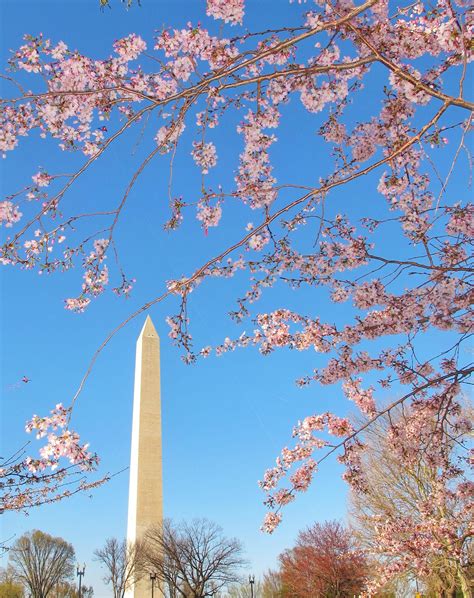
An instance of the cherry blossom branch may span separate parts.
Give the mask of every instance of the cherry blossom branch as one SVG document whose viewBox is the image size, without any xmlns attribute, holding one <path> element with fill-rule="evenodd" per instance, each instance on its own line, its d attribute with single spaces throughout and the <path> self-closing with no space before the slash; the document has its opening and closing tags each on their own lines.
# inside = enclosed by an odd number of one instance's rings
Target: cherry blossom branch
<svg viewBox="0 0 474 598">
<path fill-rule="evenodd" d="M 342 180 L 334 181 L 313 190 L 283 207 L 272 215 L 267 216 L 264 222 L 257 226 L 240 240 L 201 266 L 188 278 L 181 282 L 177 282 L 174 288 L 170 289 L 157 297 L 147 302 L 124 320 L 110 332 L 95 352 L 89 364 L 76 392 L 71 400 L 71 409 L 73 408 L 99 356 L 110 341 L 118 332 L 130 322 L 153 306 L 161 302 L 174 293 L 181 293 L 193 283 L 199 280 L 209 267 L 221 261 L 230 254 L 247 243 L 253 235 L 263 230 L 272 222 L 282 215 L 316 195 L 325 194 L 332 189 L 350 182 L 368 173 L 382 165 L 392 160 L 418 141 L 442 116 L 449 106 L 448 100 L 437 112 L 428 123 L 423 126 L 418 133 L 404 143 L 390 155 Z"/>
<path fill-rule="evenodd" d="M 460 382 L 469 377 L 474 371 L 474 367 L 467 367 L 433 379 L 421 386 L 413 389 L 413 390 L 391 403 L 385 408 L 380 411 L 367 422 L 335 446 L 326 454 L 318 460 L 318 464 L 325 460 L 333 453 L 345 445 L 369 427 L 381 417 L 387 414 L 399 405 L 403 403 L 408 399 L 413 397 L 431 387 L 451 378 L 454 378 Z"/>
<path fill-rule="evenodd" d="M 272 80 L 281 77 L 303 75 L 310 75 L 326 73 L 334 71 L 339 71 L 350 70 L 376 62 L 375 56 L 367 56 L 353 61 L 342 63 L 334 63 L 330 65 L 322 66 L 318 65 L 312 66 L 293 68 L 255 76 L 244 79 L 240 79 L 234 82 L 222 84 L 216 88 L 220 91 L 236 88 L 249 84 Z"/>
<path fill-rule="evenodd" d="M 319 465 L 342 448 L 346 448 L 348 444 L 376 422 L 382 417 L 389 414 L 398 406 L 403 404 L 409 399 L 414 397 L 432 387 L 438 385 L 444 381 L 454 378 L 455 383 L 459 383 L 470 377 L 474 370 L 474 365 L 457 370 L 431 380 L 423 385 L 415 388 L 408 393 L 391 403 L 385 408 L 379 411 L 365 423 L 360 426 L 349 434 L 341 441 L 333 446 L 322 456 L 314 461 L 315 465 Z M 285 502 L 278 505 L 274 512 L 277 517 L 271 524 L 278 524 L 279 520 L 278 514 L 282 508 L 290 500 L 286 500 Z M 293 497 L 298 488 L 294 486 L 284 491 L 287 497 Z M 273 527 L 269 526 L 268 532 L 273 531 Z"/>
<path fill-rule="evenodd" d="M 365 379 L 386 390 L 394 385 L 409 386 L 412 398 L 402 428 L 388 410 L 390 445 L 404 463 L 433 460 L 441 480 L 436 513 L 444 511 L 444 501 L 454 486 L 443 429 L 461 438 L 468 426 L 460 415 L 460 382 L 467 385 L 467 366 L 459 367 L 461 345 L 473 330 L 469 302 L 471 265 L 468 253 L 472 236 L 472 206 L 447 201 L 436 205 L 430 186 L 433 175 L 439 179 L 443 196 L 465 142 L 469 119 L 444 182 L 428 146 L 441 149 L 451 139 L 440 135 L 452 127 L 437 125 L 447 110 L 472 106 L 462 95 L 470 51 L 465 42 L 471 28 L 464 9 L 444 3 L 432 8 L 417 3 L 389 14 L 388 5 L 375 0 L 351 8 L 338 1 L 306 12 L 304 26 L 239 35 L 231 39 L 213 35 L 202 26 L 162 30 L 155 38 L 154 55 L 140 36 L 132 34 L 114 43 L 115 56 L 99 62 L 69 50 L 63 41 L 56 46 L 41 36 L 29 36 L 10 61 L 12 67 L 38 74 L 45 81 L 46 93 L 26 93 L 0 102 L 0 148 L 11 152 L 28 132 L 39 128 L 42 137 L 58 138 L 62 150 L 83 151 L 88 160 L 52 192 L 42 189 L 59 178 L 40 168 L 30 185 L 0 201 L 0 224 L 11 227 L 27 213 L 21 230 L 3 246 L 2 262 L 48 272 L 70 268 L 81 256 L 84 273 L 80 298 L 66 300 L 66 308 L 80 312 L 105 289 L 110 279 L 105 259 L 112 253 L 123 284 L 112 291 L 127 295 L 134 280 L 127 280 L 121 266 L 114 232 L 139 177 L 159 153 L 171 155 L 168 191 L 171 213 L 164 230 L 178 228 L 185 212 L 194 208 L 204 234 L 218 224 L 227 203 L 248 205 L 260 224 L 249 222 L 234 244 L 225 244 L 220 252 L 179 280 L 169 281 L 166 288 L 113 329 L 94 354 L 67 411 L 59 405 L 46 419 L 35 416 L 28 426 L 37 427 L 43 437 L 47 426 L 67 428 L 58 435 L 51 433 L 39 459 L 24 463 L 31 471 L 57 465 L 59 457 L 93 466 L 96 462 L 69 426 L 72 410 L 101 352 L 122 327 L 153 305 L 174 294 L 180 304 L 177 314 L 167 319 L 172 340 L 185 351 L 184 360 L 190 362 L 210 354 L 212 346 L 195 353 L 188 320 L 189 292 L 210 277 L 229 277 L 245 269 L 249 284 L 230 317 L 238 322 L 253 315 L 252 305 L 270 288 L 282 283 L 326 289 L 335 303 L 351 300 L 355 309 L 354 322 L 337 326 L 283 307 L 253 316 L 254 331 L 214 347 L 217 356 L 238 347 L 256 346 L 263 355 L 280 348 L 312 349 L 329 356 L 324 365 L 296 383 L 342 384 L 343 393 L 369 420 L 378 414 L 374 387 L 362 388 Z M 153 115 L 166 121 L 157 131 L 153 146 L 134 168 L 113 210 L 69 215 L 64 198 L 70 187 L 116 139 L 137 123 L 139 135 L 131 154 L 144 137 Z M 289 100 L 298 95 L 305 112 L 324 116 L 317 134 L 326 145 L 333 167 L 317 181 L 278 182 L 272 149 Z M 294 491 L 307 489 L 316 465 L 307 450 L 334 446 L 307 433 L 309 428 L 344 438 L 346 478 L 353 488 L 363 484 L 356 461 L 363 452 L 349 420 L 330 413 L 307 418 L 294 429 L 301 443 L 283 453 L 262 484 L 272 502 L 283 505 L 292 496 L 284 489 L 272 492 L 279 480 L 297 460 L 305 462 L 291 478 Z M 371 173 L 383 165 L 377 188 L 393 217 L 375 220 L 371 212 L 356 225 L 325 198 L 330 191 Z M 210 130 L 237 112 L 241 115 L 236 130 L 244 141 L 233 187 L 228 191 L 207 174 L 221 161 Z M 194 202 L 172 194 L 172 173 L 180 137 L 195 115 L 197 130 L 190 155 L 201 172 L 200 192 Z M 352 99 L 366 85 L 377 62 L 389 71 L 387 86 L 377 86 L 383 96 L 375 114 L 354 115 Z M 208 0 L 207 15 L 241 25 L 245 0 Z M 404 239 L 416 249 L 392 257 L 373 248 L 393 222 Z M 418 342 L 432 327 L 456 336 L 457 342 L 425 355 Z M 316 218 L 319 231 L 312 250 L 300 249 L 298 231 Z M 74 222 L 99 214 L 109 216 L 104 227 L 88 226 L 84 235 Z M 444 552 L 451 539 L 438 521 L 432 536 Z M 118 130 L 107 139 L 107 127 L 94 125 L 118 116 Z M 375 339 L 387 345 L 373 354 L 359 345 Z M 16 478 L 18 493 L 30 486 L 27 470 Z M 451 94 L 453 76 L 462 64 L 458 98 Z M 415 485 L 424 501 L 429 498 L 417 469 Z M 433 98 L 441 101 L 441 107 L 420 109 Z M 34 239 L 22 238 L 36 221 Z M 59 245 L 66 239 L 65 229 L 72 237 L 64 251 Z M 458 483 L 457 490 L 464 497 L 469 489 Z M 416 510 L 418 496 L 413 493 L 410 505 Z M 419 520 L 429 527 L 430 513 Z M 132 65 L 140 57 L 151 64 Z M 426 74 L 419 74 L 415 67 L 421 63 Z M 392 344 L 388 337 L 406 336 Z M 447 87 L 440 89 L 446 74 Z"/>
<path fill-rule="evenodd" d="M 406 70 L 397 65 L 380 53 L 374 45 L 354 26 L 350 23 L 347 23 L 347 27 L 366 45 L 377 58 L 379 62 L 383 64 L 391 71 L 400 78 L 412 84 L 416 89 L 421 90 L 431 96 L 453 105 L 466 109 L 470 111 L 474 110 L 474 103 L 467 101 L 460 97 L 450 96 L 431 87 L 412 75 Z"/>
<path fill-rule="evenodd" d="M 433 263 L 429 265 L 416 262 L 409 260 L 402 260 L 388 259 L 368 253 L 367 252 L 367 257 L 374 260 L 383 262 L 385 264 L 392 264 L 407 265 L 416 267 L 422 269 L 433 270 L 437 270 L 443 272 L 474 272 L 474 268 L 470 267 L 458 267 L 457 264 L 446 266 L 437 266 Z"/>
<path fill-rule="evenodd" d="M 72 175 L 70 179 L 63 187 L 40 211 L 37 215 L 25 225 L 24 225 L 22 229 L 15 234 L 11 243 L 15 243 L 23 234 L 51 208 L 51 206 L 63 197 L 65 193 L 72 185 L 89 167 L 93 163 L 103 154 L 110 144 L 118 138 L 126 129 L 130 127 L 132 123 L 139 119 L 148 111 L 152 109 L 151 107 L 146 107 L 137 113 L 114 134 L 106 141 L 102 147 L 98 149 L 97 153 L 92 156 L 76 173 Z"/>
</svg>

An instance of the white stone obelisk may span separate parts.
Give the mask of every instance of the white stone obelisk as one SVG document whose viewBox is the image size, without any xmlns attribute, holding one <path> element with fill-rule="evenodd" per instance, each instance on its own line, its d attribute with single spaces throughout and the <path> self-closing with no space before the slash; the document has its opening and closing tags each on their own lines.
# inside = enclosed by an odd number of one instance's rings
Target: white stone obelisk
<svg viewBox="0 0 474 598">
<path fill-rule="evenodd" d="M 150 317 L 148 316 L 137 341 L 131 451 L 129 493 L 127 541 L 131 543 L 141 539 L 150 526 L 161 526 L 163 518 L 162 455 L 161 407 L 160 374 L 160 340 Z M 127 593 L 127 598 L 150 598 L 150 579 L 145 578 L 137 582 Z M 156 594 L 160 595 L 158 587 Z"/>
</svg>

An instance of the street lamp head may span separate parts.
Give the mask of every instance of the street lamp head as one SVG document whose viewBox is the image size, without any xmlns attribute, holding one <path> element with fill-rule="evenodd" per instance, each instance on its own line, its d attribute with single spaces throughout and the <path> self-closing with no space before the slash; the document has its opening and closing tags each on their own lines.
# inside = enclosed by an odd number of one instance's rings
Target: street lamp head
<svg viewBox="0 0 474 598">
<path fill-rule="evenodd" d="M 250 590 L 251 598 L 254 598 L 254 591 L 255 575 L 251 574 L 248 579 L 249 579 Z"/>
<path fill-rule="evenodd" d="M 77 563 L 77 575 L 80 576 L 84 575 L 85 571 L 86 565 L 84 562 L 81 569 L 81 567 L 79 563 Z"/>
<path fill-rule="evenodd" d="M 156 572 L 151 572 L 150 575 L 150 580 L 154 581 L 155 579 L 156 581 L 157 574 L 156 576 Z"/>
</svg>

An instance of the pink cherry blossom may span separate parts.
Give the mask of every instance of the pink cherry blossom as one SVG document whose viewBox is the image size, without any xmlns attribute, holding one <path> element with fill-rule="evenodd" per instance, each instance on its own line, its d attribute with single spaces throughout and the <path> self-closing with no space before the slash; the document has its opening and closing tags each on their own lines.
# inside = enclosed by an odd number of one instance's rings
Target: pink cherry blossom
<svg viewBox="0 0 474 598">
<path fill-rule="evenodd" d="M 244 13 L 244 0 L 207 0 L 207 14 L 216 19 L 222 19 L 226 23 L 230 23 L 231 25 L 242 24 Z"/>
<path fill-rule="evenodd" d="M 32 178 L 35 184 L 39 187 L 44 187 L 49 186 L 49 185 L 51 181 L 52 177 L 45 172 L 41 171 L 32 177 Z"/>
<path fill-rule="evenodd" d="M 19 207 L 14 205 L 11 201 L 2 201 L 0 204 L 0 225 L 4 223 L 6 227 L 11 227 L 21 219 L 22 215 L 23 214 L 19 211 Z"/>
<path fill-rule="evenodd" d="M 272 533 L 274 531 L 281 521 L 281 515 L 274 513 L 270 512 L 265 515 L 264 521 L 262 525 L 262 530 L 268 533 Z"/>
<path fill-rule="evenodd" d="M 217 163 L 217 154 L 215 146 L 212 142 L 205 143 L 201 142 L 193 142 L 193 148 L 192 155 L 196 164 L 200 166 L 203 174 L 207 174 L 210 168 L 213 168 Z"/>
<path fill-rule="evenodd" d="M 139 55 L 145 51 L 147 47 L 145 41 L 141 37 L 134 34 L 128 36 L 119 40 L 114 43 L 114 49 L 123 61 L 131 61 L 137 59 Z"/>
</svg>

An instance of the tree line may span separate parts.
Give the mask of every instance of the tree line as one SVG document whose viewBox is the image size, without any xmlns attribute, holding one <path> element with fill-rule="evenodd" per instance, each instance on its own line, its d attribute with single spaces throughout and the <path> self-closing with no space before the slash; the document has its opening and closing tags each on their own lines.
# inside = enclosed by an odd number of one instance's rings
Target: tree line
<svg viewBox="0 0 474 598">
<path fill-rule="evenodd" d="M 363 542 L 356 530 L 348 528 L 336 521 L 316 522 L 300 532 L 293 547 L 286 549 L 279 555 L 277 567 L 266 572 L 260 580 L 250 575 L 247 580 L 242 572 L 247 563 L 243 556 L 242 544 L 238 540 L 226 538 L 217 524 L 204 519 L 196 519 L 189 523 L 174 524 L 166 519 L 162 527 L 150 528 L 143 541 L 133 544 L 111 537 L 93 554 L 104 570 L 103 581 L 109 586 L 114 598 L 121 598 L 137 583 L 144 583 L 161 598 L 203 598 L 207 596 L 218 598 L 349 598 L 363 594 L 374 567 L 369 555 L 363 550 Z M 73 546 L 63 539 L 35 529 L 20 537 L 10 549 L 8 566 L 0 572 L 0 598 L 93 598 L 93 587 L 84 585 L 78 590 L 72 581 L 75 571 L 75 552 Z M 417 596 L 454 598 L 464 596 L 460 587 L 441 588 L 434 572 L 428 579 L 411 580 L 404 576 L 373 595 L 379 598 L 391 598 L 413 596 L 419 583 L 424 593 Z"/>
<path fill-rule="evenodd" d="M 218 598 L 308 598 L 316 596 L 340 597 L 358 595 L 363 590 L 368 571 L 367 560 L 358 547 L 354 536 L 338 522 L 316 523 L 300 533 L 294 547 L 286 550 L 279 556 L 279 570 L 267 572 L 261 581 L 252 576 L 246 580 L 242 572 L 247 564 L 243 556 L 243 546 L 236 538 L 226 538 L 217 524 L 204 519 L 197 519 L 187 523 L 176 524 L 166 519 L 161 527 L 150 528 L 142 540 L 133 544 L 111 537 L 93 554 L 104 570 L 103 580 L 110 588 L 114 598 L 121 598 L 137 583 L 145 584 L 159 596 L 170 598 L 203 598 L 207 596 Z M 75 554 L 73 546 L 64 539 L 36 530 L 20 537 L 10 549 L 9 565 L 2 573 L 0 585 L 0 598 L 24 598 L 26 594 L 33 598 L 93 598 L 93 589 L 83 585 L 79 592 L 72 583 L 75 570 Z"/>
<path fill-rule="evenodd" d="M 205 519 L 196 519 L 191 522 L 175 524 L 166 519 L 162 526 L 149 529 L 145 538 L 133 544 L 114 538 L 107 539 L 102 547 L 94 551 L 94 557 L 104 569 L 104 582 L 110 586 L 114 598 L 123 598 L 126 591 L 144 580 L 156 582 L 157 596 L 161 590 L 171 598 L 201 598 L 212 595 L 223 596 L 223 592 L 241 580 L 241 570 L 246 563 L 241 542 L 233 538 L 226 538 L 218 525 Z M 93 598 L 92 587 L 83 586 L 78 591 L 73 584 L 75 569 L 75 551 L 73 546 L 62 538 L 53 536 L 40 530 L 34 530 L 19 537 L 9 549 L 9 565 L 1 572 L 0 585 L 0 598 Z"/>
<path fill-rule="evenodd" d="M 471 598 L 474 579 L 474 553 L 470 518 L 465 510 L 466 496 L 458 492 L 451 492 L 445 501 L 433 506 L 430 501 L 440 484 L 449 475 L 455 480 L 462 475 L 463 450 L 467 440 L 466 430 L 449 426 L 451 441 L 444 446 L 446 462 L 432 461 L 432 453 L 416 453 L 416 459 L 402 461 L 390 450 L 388 418 L 381 418 L 364 435 L 364 458 L 360 460 L 358 475 L 364 482 L 363 491 L 349 493 L 349 525 L 345 526 L 336 521 L 312 524 L 300 532 L 294 545 L 280 553 L 277 568 L 250 584 L 242 577 L 247 564 L 241 542 L 234 538 L 227 538 L 218 525 L 205 519 L 179 523 L 166 519 L 160 527 L 150 528 L 144 538 L 134 544 L 111 537 L 94 554 L 104 569 L 104 582 L 109 585 L 115 598 L 123 598 L 127 589 L 139 582 L 153 584 L 169 598 L 200 598 L 207 596 L 238 598 L 350 598 L 364 592 L 374 596 L 413 596 L 416 588 L 429 598 Z M 92 598 L 93 589 L 83 586 L 80 597 L 72 584 L 75 554 L 73 546 L 64 540 L 37 530 L 21 536 L 9 549 L 9 566 L 3 571 L 0 586 L 0 598 L 22 598 L 26 592 L 33 598 Z M 431 552 L 417 552 L 416 536 L 422 533 L 429 536 L 432 547 Z M 383 578 L 384 565 L 391 567 L 398 562 L 400 571 L 387 580 Z M 422 526 L 426 514 L 420 509 L 431 509 L 432 528 L 427 529 Z M 451 541 L 447 545 L 438 531 L 441 525 L 449 529 Z M 393 415 L 400 422 L 406 421 L 403 409 Z M 472 416 L 466 407 L 462 414 L 466 421 Z M 379 544 L 380 534 L 386 534 L 385 543 Z M 420 568 L 420 558 L 427 563 Z"/>
</svg>

